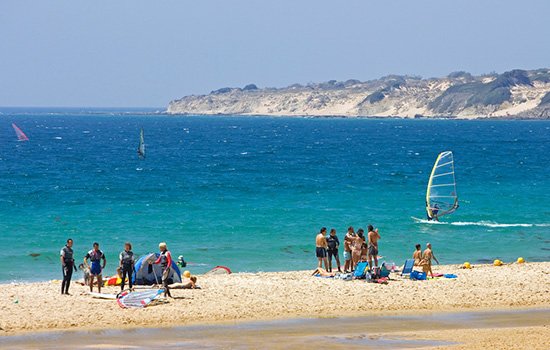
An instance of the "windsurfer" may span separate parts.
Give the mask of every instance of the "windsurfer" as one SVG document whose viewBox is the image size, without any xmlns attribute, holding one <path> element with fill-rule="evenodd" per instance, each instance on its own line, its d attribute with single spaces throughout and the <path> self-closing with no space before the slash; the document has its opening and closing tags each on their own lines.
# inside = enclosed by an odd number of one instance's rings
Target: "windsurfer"
<svg viewBox="0 0 550 350">
<path fill-rule="evenodd" d="M 167 250 L 167 245 L 164 241 L 159 244 L 160 253 L 159 258 L 153 264 L 160 264 L 163 271 L 162 276 L 162 282 L 164 287 L 165 293 L 164 291 L 164 296 L 172 297 L 169 288 L 169 279 L 171 270 L 172 260 L 170 251 Z"/>
<path fill-rule="evenodd" d="M 72 245 L 73 247 L 73 240 L 69 238 L 66 242 L 66 245 L 61 249 L 60 254 L 60 259 L 62 267 L 63 279 L 61 287 L 61 294 L 65 294 L 69 295 L 69 288 L 72 276 L 73 268 L 76 272 L 76 267 L 74 263 L 73 252 Z"/>
<path fill-rule="evenodd" d="M 129 289 L 133 289 L 132 275 L 134 270 L 135 259 L 134 258 L 134 254 L 132 251 L 132 246 L 130 242 L 126 242 L 124 251 L 121 252 L 119 256 L 120 264 L 119 268 L 121 269 L 121 290 L 124 290 L 125 282 L 127 276 L 128 279 Z"/>
<path fill-rule="evenodd" d="M 89 280 L 90 291 L 93 292 L 94 276 L 98 276 L 97 277 L 98 292 L 101 293 L 102 279 L 102 271 L 105 267 L 106 263 L 106 259 L 104 254 L 99 248 L 99 243 L 95 242 L 93 244 L 93 249 L 88 252 L 84 258 L 84 264 L 86 268 L 89 268 L 90 272 L 90 282 Z M 88 264 L 88 259 L 91 261 L 91 265 Z M 103 264 L 101 266 L 100 261 L 103 260 Z"/>
</svg>

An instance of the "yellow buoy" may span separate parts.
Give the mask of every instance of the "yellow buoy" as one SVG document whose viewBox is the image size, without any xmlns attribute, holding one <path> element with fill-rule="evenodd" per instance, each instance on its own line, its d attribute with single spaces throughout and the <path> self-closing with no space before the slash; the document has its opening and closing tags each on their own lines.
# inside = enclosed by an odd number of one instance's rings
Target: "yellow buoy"
<svg viewBox="0 0 550 350">
<path fill-rule="evenodd" d="M 524 258 L 523 257 L 519 257 L 517 260 L 517 264 L 518 262 L 520 264 L 525 262 Z"/>
<path fill-rule="evenodd" d="M 191 274 L 190 275 L 190 271 L 186 270 L 187 271 L 184 271 L 183 275 L 185 276 L 183 277 L 190 278 Z"/>
<path fill-rule="evenodd" d="M 471 269 L 471 264 L 468 262 L 464 262 L 463 267 L 463 268 L 467 269 Z"/>
<path fill-rule="evenodd" d="M 503 263 L 501 260 L 497 259 L 495 259 L 493 265 L 496 266 L 501 266 Z"/>
</svg>

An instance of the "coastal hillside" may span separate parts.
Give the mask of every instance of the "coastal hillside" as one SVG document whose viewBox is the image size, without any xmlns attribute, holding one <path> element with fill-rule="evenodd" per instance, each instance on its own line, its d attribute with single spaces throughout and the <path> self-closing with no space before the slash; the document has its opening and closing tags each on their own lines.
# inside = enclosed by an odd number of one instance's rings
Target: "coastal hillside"
<svg viewBox="0 0 550 350">
<path fill-rule="evenodd" d="M 341 82 L 333 80 L 323 83 L 303 85 L 296 84 L 283 88 L 259 88 L 252 83 L 242 88 L 223 88 L 213 91 L 209 95 L 188 96 L 170 102 L 167 110 L 168 114 L 203 114 L 207 115 L 222 114 L 292 116 L 375 116 L 467 118 L 505 118 L 550 119 L 550 68 L 537 70 L 514 70 L 500 74 L 494 73 L 478 76 L 474 76 L 466 72 L 454 72 L 445 77 L 424 79 L 416 76 L 404 76 L 392 75 L 369 81 L 349 80 Z"/>
</svg>

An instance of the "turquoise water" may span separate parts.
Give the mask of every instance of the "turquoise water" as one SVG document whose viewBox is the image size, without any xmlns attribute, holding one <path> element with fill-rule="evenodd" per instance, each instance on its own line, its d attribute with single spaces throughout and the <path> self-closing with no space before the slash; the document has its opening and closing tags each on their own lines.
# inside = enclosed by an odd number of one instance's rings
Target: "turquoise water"
<svg viewBox="0 0 550 350">
<path fill-rule="evenodd" d="M 441 263 L 486 262 L 498 258 L 508 262 L 522 256 L 529 261 L 550 260 L 550 179 L 550 121 L 488 121 L 270 118 L 238 117 L 175 117 L 134 110 L 40 110 L 2 109 L 0 119 L 0 232 L 3 244 L 0 253 L 0 281 L 60 278 L 58 254 L 68 236 L 75 240 L 75 255 L 80 259 L 96 240 L 108 256 L 107 273 L 115 271 L 117 255 L 126 240 L 132 241 L 137 255 L 155 251 L 160 241 L 166 241 L 174 255 L 184 254 L 192 272 L 201 273 L 216 265 L 226 265 L 237 271 L 267 271 L 305 269 L 315 267 L 314 237 L 320 226 L 335 227 L 340 238 L 349 224 L 359 228 L 371 223 L 381 230 L 380 255 L 399 264 L 413 252 L 415 243 L 431 242 Z M 415 221 L 412 217 L 424 218 L 424 196 L 428 174 L 439 151 L 454 151 L 461 208 L 438 225 Z M 148 158 L 140 162 L 136 155 L 140 127 L 144 127 Z M 17 142 L 10 123 L 14 122 L 28 135 L 30 142 Z"/>
</svg>

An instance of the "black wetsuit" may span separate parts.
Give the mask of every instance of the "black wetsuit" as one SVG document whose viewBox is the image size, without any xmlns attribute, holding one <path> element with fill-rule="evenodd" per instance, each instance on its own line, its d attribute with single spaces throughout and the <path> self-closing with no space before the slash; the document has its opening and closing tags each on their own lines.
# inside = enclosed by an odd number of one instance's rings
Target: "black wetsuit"
<svg viewBox="0 0 550 350">
<path fill-rule="evenodd" d="M 332 260 L 332 256 L 337 257 L 338 255 L 338 247 L 340 244 L 338 237 L 336 235 L 332 236 L 333 235 L 328 235 L 326 238 L 328 247 L 327 252 L 329 261 Z"/>
<path fill-rule="evenodd" d="M 63 279 L 61 289 L 61 294 L 68 294 L 68 293 L 74 267 L 73 249 L 65 245 L 61 250 L 61 255 L 63 258 L 63 263 L 62 267 Z"/>
<path fill-rule="evenodd" d="M 130 290 L 133 287 L 132 276 L 134 269 L 134 255 L 132 251 L 122 251 L 119 257 L 121 262 L 122 268 L 121 274 L 122 274 L 121 290 L 124 290 L 125 282 L 127 276 L 129 285 Z"/>
</svg>

